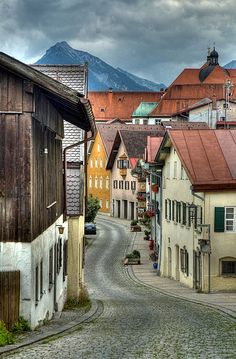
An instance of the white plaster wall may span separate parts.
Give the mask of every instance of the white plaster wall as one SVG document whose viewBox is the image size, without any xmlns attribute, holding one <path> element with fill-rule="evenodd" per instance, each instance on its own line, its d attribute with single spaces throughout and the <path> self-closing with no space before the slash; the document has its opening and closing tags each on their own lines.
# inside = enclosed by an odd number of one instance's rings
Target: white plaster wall
<svg viewBox="0 0 236 359">
<path fill-rule="evenodd" d="M 67 238 L 67 222 L 63 222 L 62 215 L 57 221 L 31 243 L 1 243 L 0 250 L 1 271 L 20 270 L 20 281 L 21 285 L 20 292 L 20 315 L 27 319 L 33 328 L 42 323 L 45 318 L 50 319 L 54 313 L 54 288 L 53 286 L 49 292 L 49 250 L 57 242 L 59 235 L 56 225 L 63 224 L 65 228 L 64 234 L 61 235 L 63 243 Z M 67 279 L 63 282 L 63 267 L 61 267 L 57 279 L 56 301 L 58 305 L 58 310 L 62 309 L 66 299 Z M 40 262 L 43 258 L 43 294 L 37 305 L 35 299 L 35 269 L 38 264 L 40 269 Z"/>
<path fill-rule="evenodd" d="M 176 246 L 179 246 L 179 249 L 185 246 L 189 255 L 189 276 L 188 276 L 179 270 L 179 278 L 181 282 L 191 287 L 193 286 L 193 250 L 198 247 L 198 242 L 199 234 L 194 229 L 192 224 L 190 228 L 186 226 L 171 220 L 165 219 L 165 200 L 168 199 L 191 204 L 192 203 L 202 206 L 203 202 L 192 195 L 190 189 L 191 184 L 185 172 L 182 180 L 181 177 L 181 163 L 177 154 L 173 147 L 171 148 L 171 152 L 166 158 L 163 170 L 163 191 L 162 214 L 162 242 L 161 265 L 161 275 L 168 276 L 168 247 L 171 248 L 172 257 L 171 264 L 171 277 L 175 279 L 177 278 L 176 273 L 177 269 L 176 254 Z M 177 178 L 174 178 L 174 162 L 177 162 Z M 167 173 L 167 162 L 170 162 L 170 177 Z M 179 258 L 179 266 L 180 264 L 180 256 Z"/>
<path fill-rule="evenodd" d="M 121 204 L 121 219 L 123 216 L 124 211 L 123 206 L 123 200 L 127 200 L 128 210 L 128 218 L 129 220 L 131 215 L 130 210 L 130 202 L 134 202 L 134 207 L 135 217 L 136 219 L 137 205 L 137 182 L 136 178 L 131 175 L 131 169 L 127 169 L 127 173 L 126 177 L 123 178 L 120 174 L 120 170 L 117 166 L 117 159 L 125 153 L 125 149 L 122 143 L 121 143 L 112 169 L 111 172 L 111 193 L 112 203 L 114 199 L 115 205 L 115 213 L 112 215 L 117 216 L 116 200 L 120 200 Z M 123 185 L 123 190 L 119 189 L 119 182 L 120 180 L 127 181 L 129 181 L 129 190 L 125 190 L 125 182 Z M 131 181 L 135 181 L 136 183 L 136 190 L 134 191 L 131 190 Z M 118 180 L 118 188 L 114 190 L 113 186 L 114 180 Z"/>
</svg>

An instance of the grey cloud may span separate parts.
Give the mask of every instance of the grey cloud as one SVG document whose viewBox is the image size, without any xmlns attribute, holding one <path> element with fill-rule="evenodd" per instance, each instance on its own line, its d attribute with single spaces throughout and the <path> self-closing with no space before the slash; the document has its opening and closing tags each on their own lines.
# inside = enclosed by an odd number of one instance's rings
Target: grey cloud
<svg viewBox="0 0 236 359">
<path fill-rule="evenodd" d="M 220 56 L 220 60 L 222 64 L 236 58 L 235 53 L 235 43 L 236 25 L 234 20 L 236 16 L 236 8 L 233 0 L 214 0 L 200 0 L 196 3 L 192 0 L 121 0 L 117 1 L 103 0 L 92 1 L 72 0 L 1 0 L 0 5 L 0 12 L 4 15 L 0 25 L 1 46 L 2 50 L 26 62 L 43 54 L 48 47 L 52 46 L 55 42 L 65 40 L 75 48 L 87 51 L 101 58 L 112 65 L 123 68 L 150 79 L 163 82 L 169 85 L 184 67 L 200 66 L 205 60 L 208 46 L 212 46 L 214 41 Z"/>
</svg>

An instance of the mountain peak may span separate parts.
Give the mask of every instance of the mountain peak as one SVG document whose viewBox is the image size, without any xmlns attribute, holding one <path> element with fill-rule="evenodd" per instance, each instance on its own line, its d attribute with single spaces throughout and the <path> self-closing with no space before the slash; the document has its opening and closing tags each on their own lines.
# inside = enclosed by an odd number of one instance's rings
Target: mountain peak
<svg viewBox="0 0 236 359">
<path fill-rule="evenodd" d="M 145 80 L 121 69 L 116 69 L 99 58 L 84 51 L 73 49 L 66 41 L 58 42 L 47 50 L 43 57 L 38 60 L 35 64 L 56 65 L 68 65 L 88 63 L 89 74 L 88 81 L 88 86 L 90 91 L 105 91 L 112 87 L 114 91 L 130 91 L 155 92 L 160 90 L 164 85 Z"/>
</svg>

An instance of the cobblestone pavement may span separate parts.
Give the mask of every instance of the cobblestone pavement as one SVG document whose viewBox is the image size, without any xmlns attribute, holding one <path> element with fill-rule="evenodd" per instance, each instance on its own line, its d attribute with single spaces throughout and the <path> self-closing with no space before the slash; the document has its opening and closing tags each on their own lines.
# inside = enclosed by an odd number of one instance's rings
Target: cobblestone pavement
<svg viewBox="0 0 236 359">
<path fill-rule="evenodd" d="M 90 359 L 129 359 L 143 358 L 147 359 L 184 358 L 194 359 L 199 358 L 236 359 L 236 326 L 235 322 L 212 310 L 201 306 L 163 295 L 132 281 L 127 274 L 126 269 L 121 263 L 129 240 L 126 230 L 119 224 L 112 223 L 108 218 L 99 220 L 96 240 L 90 240 L 90 245 L 87 251 L 86 270 L 86 280 L 91 297 L 103 302 L 104 310 L 100 317 L 91 322 L 85 323 L 76 331 L 57 339 L 46 341 L 21 350 L 15 354 L 3 357 L 22 359 L 46 358 L 68 359 L 73 358 Z"/>
</svg>

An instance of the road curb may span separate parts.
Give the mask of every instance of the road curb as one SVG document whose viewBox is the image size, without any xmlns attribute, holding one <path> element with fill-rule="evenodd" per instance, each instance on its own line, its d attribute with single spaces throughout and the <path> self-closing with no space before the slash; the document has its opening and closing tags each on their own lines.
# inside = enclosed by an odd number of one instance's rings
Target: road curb
<svg viewBox="0 0 236 359">
<path fill-rule="evenodd" d="M 7 353 L 14 352 L 24 347 L 29 346 L 35 343 L 43 341 L 43 340 L 51 338 L 55 336 L 61 336 L 59 335 L 64 334 L 67 332 L 73 331 L 78 326 L 85 322 L 89 322 L 89 321 L 93 320 L 101 315 L 103 311 L 103 305 L 101 301 L 96 300 L 92 300 L 92 302 L 91 309 L 77 320 L 72 321 L 58 328 L 56 328 L 52 329 L 45 333 L 43 333 L 37 336 L 37 338 L 27 338 L 20 343 L 18 343 L 6 346 L 0 348 L 0 356 L 1 358 L 4 353 Z"/>
<path fill-rule="evenodd" d="M 230 313 L 222 308 L 219 308 L 215 306 L 208 303 L 203 302 L 192 299 L 187 298 L 183 296 L 165 291 L 155 286 L 146 283 L 141 280 L 134 274 L 132 265 L 130 265 L 126 267 L 126 272 L 129 278 L 136 283 L 140 285 L 140 284 L 157 292 L 167 296 L 172 297 L 177 299 L 206 307 L 220 313 L 222 315 L 228 318 L 229 320 L 229 318 L 235 322 L 236 322 L 236 317 L 234 313 Z"/>
</svg>

